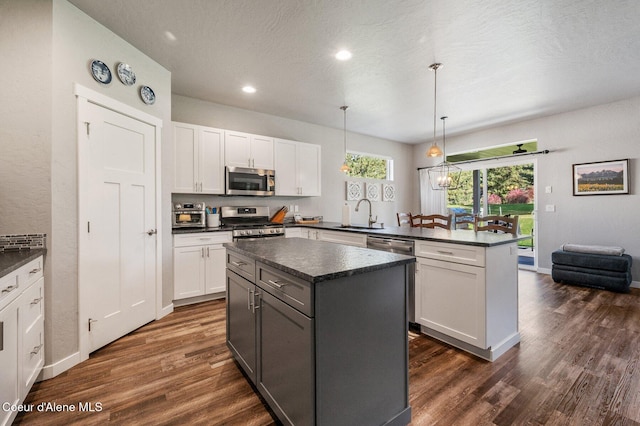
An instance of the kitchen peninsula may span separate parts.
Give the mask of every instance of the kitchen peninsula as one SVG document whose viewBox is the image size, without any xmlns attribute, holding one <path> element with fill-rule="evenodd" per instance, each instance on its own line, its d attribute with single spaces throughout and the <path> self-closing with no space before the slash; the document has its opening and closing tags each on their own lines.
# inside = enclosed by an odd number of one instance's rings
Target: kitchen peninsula
<svg viewBox="0 0 640 426">
<path fill-rule="evenodd" d="M 357 226 L 344 227 L 337 223 L 325 222 L 296 228 L 287 228 L 288 235 L 366 247 L 371 237 L 382 241 L 389 239 L 402 240 L 413 245 L 416 258 L 415 291 L 410 297 L 414 296 L 415 322 L 419 324 L 421 332 L 493 362 L 520 341 L 518 318 L 518 251 L 517 242 L 531 237 L 460 229 L 454 230 L 401 227 L 375 227 Z"/>
<path fill-rule="evenodd" d="M 281 421 L 285 424 L 308 424 L 327 425 L 374 424 L 407 425 L 411 418 L 408 396 L 407 276 L 414 257 L 320 241 L 292 238 L 224 243 L 227 250 L 227 343 L 236 360 Z"/>
</svg>

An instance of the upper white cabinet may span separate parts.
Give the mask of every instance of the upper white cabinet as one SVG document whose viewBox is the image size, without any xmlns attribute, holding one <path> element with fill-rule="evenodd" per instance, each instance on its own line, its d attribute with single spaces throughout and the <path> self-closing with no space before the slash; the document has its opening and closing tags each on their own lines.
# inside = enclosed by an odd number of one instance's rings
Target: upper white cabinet
<svg viewBox="0 0 640 426">
<path fill-rule="evenodd" d="M 225 165 L 232 167 L 246 167 L 260 169 L 268 169 L 270 170 L 274 168 L 274 139 L 270 137 L 256 135 L 240 132 L 225 130 Z"/>
<path fill-rule="evenodd" d="M 280 139 L 275 139 L 275 146 L 276 195 L 283 196 L 321 196 L 321 149 L 320 145 L 304 143 Z"/>
<path fill-rule="evenodd" d="M 196 125 L 174 122 L 173 128 L 174 179 L 172 192 L 181 193 L 193 193 L 224 194 L 224 130 Z"/>
</svg>

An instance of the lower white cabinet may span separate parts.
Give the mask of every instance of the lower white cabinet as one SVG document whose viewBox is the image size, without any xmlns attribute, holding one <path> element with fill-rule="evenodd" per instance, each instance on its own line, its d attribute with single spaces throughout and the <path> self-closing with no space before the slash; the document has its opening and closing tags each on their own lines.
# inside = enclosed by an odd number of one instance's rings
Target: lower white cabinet
<svg viewBox="0 0 640 426">
<path fill-rule="evenodd" d="M 415 294 L 416 322 L 420 324 L 423 332 L 453 345 L 469 351 L 479 356 L 492 361 L 520 340 L 518 328 L 518 312 L 517 243 L 485 247 L 424 241 L 416 241 L 416 254 L 417 258 Z"/>
<path fill-rule="evenodd" d="M 10 306 L 0 311 L 1 342 L 0 343 L 0 401 L 12 405 L 18 404 L 21 398 L 18 388 L 19 383 L 18 350 L 18 311 L 17 307 Z M 0 425 L 9 425 L 17 413 L 10 410 L 6 410 L 0 409 Z"/>
<path fill-rule="evenodd" d="M 174 300 L 183 299 L 226 291 L 226 280 L 225 276 L 226 260 L 225 256 L 226 250 L 221 244 L 232 241 L 232 232 L 202 232 L 202 233 L 174 235 Z"/>
<path fill-rule="evenodd" d="M 319 240 L 348 245 L 360 247 L 367 247 L 367 235 L 365 234 L 356 233 L 340 231 L 331 231 L 322 229 L 317 231 L 317 239 Z"/>
<path fill-rule="evenodd" d="M 420 308 L 416 312 L 416 321 L 420 324 L 475 346 L 486 348 L 485 329 L 484 319 L 485 315 L 485 268 L 417 257 L 416 286 L 416 301 Z"/>
<path fill-rule="evenodd" d="M 285 228 L 285 238 L 303 238 L 303 229 L 301 228 Z M 304 238 L 306 238 L 307 237 L 306 230 L 304 230 Z"/>
<path fill-rule="evenodd" d="M 22 395 L 26 396 L 31 388 L 44 364 L 44 279 L 42 276 L 22 294 L 20 301 L 20 309 L 19 318 L 22 341 L 22 368 L 20 386 Z"/>
<path fill-rule="evenodd" d="M 44 298 L 43 257 L 39 256 L 25 265 L 10 273 L 0 278 L 0 403 L 9 403 L 9 409 L 0 409 L 0 425 L 10 425 L 18 411 L 10 409 L 11 405 L 17 405 L 23 402 L 41 370 L 44 363 Z"/>
</svg>

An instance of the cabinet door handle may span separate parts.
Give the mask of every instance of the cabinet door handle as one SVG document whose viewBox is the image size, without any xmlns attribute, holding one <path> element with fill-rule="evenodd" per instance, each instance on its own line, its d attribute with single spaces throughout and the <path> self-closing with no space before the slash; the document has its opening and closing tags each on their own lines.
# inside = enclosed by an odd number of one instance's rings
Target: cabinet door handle
<svg viewBox="0 0 640 426">
<path fill-rule="evenodd" d="M 2 290 L 2 293 L 9 293 L 14 290 L 18 288 L 18 287 L 17 283 L 16 285 L 11 285 Z"/>
<path fill-rule="evenodd" d="M 438 250 L 436 251 L 441 254 L 449 255 L 453 256 L 454 254 L 454 253 L 450 251 Z"/>
<path fill-rule="evenodd" d="M 41 344 L 39 345 L 34 347 L 34 349 L 29 353 L 32 355 L 37 355 L 40 351 L 43 346 L 43 344 Z"/>
<path fill-rule="evenodd" d="M 201 249 L 201 257 L 204 258 L 205 256 L 205 249 L 203 246 Z"/>
<path fill-rule="evenodd" d="M 252 308 L 253 306 L 252 313 L 256 314 L 255 313 L 255 310 L 260 308 L 259 302 L 261 293 L 255 290 L 253 299 L 254 297 Z M 257 297 L 257 302 L 259 303 L 256 303 L 256 299 Z"/>
<path fill-rule="evenodd" d="M 234 265 L 235 266 L 240 267 L 248 265 L 244 262 L 238 261 L 231 261 L 230 263 Z"/>
<path fill-rule="evenodd" d="M 272 285 L 278 288 L 279 289 L 283 288 L 288 283 L 282 284 L 281 284 L 277 281 L 272 280 L 268 280 L 267 282 Z"/>
<path fill-rule="evenodd" d="M 40 302 L 43 298 L 44 297 L 40 297 L 35 299 L 31 302 L 30 303 L 31 305 L 35 305 L 39 303 L 40 303 Z"/>
<path fill-rule="evenodd" d="M 247 288 L 247 296 L 248 310 L 251 310 L 251 292 L 252 292 L 250 288 Z"/>
<path fill-rule="evenodd" d="M 30 271 L 29 274 L 33 274 L 37 273 L 43 269 L 39 267 L 37 268 L 36 268 Z"/>
<path fill-rule="evenodd" d="M 210 248 L 208 247 L 206 248 L 207 254 L 207 258 L 210 257 Z"/>
</svg>

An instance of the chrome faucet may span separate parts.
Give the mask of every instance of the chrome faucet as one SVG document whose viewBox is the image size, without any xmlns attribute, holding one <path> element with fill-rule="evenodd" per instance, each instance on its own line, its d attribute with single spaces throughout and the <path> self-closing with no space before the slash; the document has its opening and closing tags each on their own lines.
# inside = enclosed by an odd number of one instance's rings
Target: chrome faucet
<svg viewBox="0 0 640 426">
<path fill-rule="evenodd" d="M 374 227 L 372 225 L 377 222 L 377 216 L 373 219 L 372 212 L 372 206 L 370 200 L 366 198 L 362 198 L 364 199 L 359 200 L 356 206 L 355 211 L 357 212 L 359 211 L 359 207 L 361 202 L 366 201 L 369 205 L 368 227 L 370 228 Z"/>
</svg>

